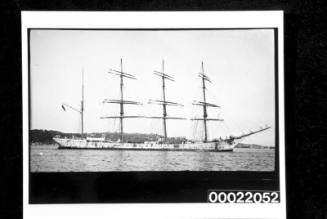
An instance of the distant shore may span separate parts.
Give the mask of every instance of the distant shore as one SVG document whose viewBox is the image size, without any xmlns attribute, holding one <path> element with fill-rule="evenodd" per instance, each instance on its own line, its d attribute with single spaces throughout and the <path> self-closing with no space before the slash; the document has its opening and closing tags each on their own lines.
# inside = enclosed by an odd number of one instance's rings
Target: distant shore
<svg viewBox="0 0 327 219">
<path fill-rule="evenodd" d="M 30 143 L 41 143 L 48 144 L 55 143 L 52 139 L 56 136 L 71 138 L 72 137 L 80 138 L 82 135 L 78 133 L 65 133 L 57 131 L 51 130 L 45 130 L 33 129 L 35 130 L 30 130 L 29 135 L 30 139 Z M 161 135 L 150 133 L 152 134 L 130 133 L 125 133 L 124 136 L 124 140 L 128 142 L 138 143 L 142 143 L 146 141 L 155 141 L 159 138 L 163 138 L 162 137 Z M 120 138 L 120 133 L 106 132 L 94 132 L 90 133 L 85 133 L 83 136 L 93 137 L 96 138 L 100 138 L 104 137 L 105 139 L 109 139 L 112 141 L 118 141 Z M 170 143 L 181 143 L 186 141 L 186 137 L 171 137 L 166 140 Z"/>
</svg>

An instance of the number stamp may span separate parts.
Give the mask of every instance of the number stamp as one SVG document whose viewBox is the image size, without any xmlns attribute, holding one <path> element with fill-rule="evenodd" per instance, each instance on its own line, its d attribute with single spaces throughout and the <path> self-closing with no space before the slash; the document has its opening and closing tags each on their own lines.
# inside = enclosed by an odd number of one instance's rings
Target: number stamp
<svg viewBox="0 0 327 219">
<path fill-rule="evenodd" d="M 280 203 L 280 195 L 278 191 L 235 191 L 209 190 L 208 193 L 208 202 L 211 203 L 227 203 L 232 204 L 237 203 L 247 203 L 245 204 L 251 203 L 249 204 L 256 203 Z"/>
</svg>

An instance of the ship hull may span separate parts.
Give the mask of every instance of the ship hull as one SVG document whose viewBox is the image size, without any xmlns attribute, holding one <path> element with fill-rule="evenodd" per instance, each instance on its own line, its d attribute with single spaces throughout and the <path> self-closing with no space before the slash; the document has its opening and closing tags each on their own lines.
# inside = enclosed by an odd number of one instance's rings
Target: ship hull
<svg viewBox="0 0 327 219">
<path fill-rule="evenodd" d="M 91 141 L 84 139 L 55 138 L 54 137 L 54 141 L 59 145 L 59 149 L 79 149 L 86 150 L 84 149 L 93 150 L 126 150 L 149 151 L 199 151 L 222 152 L 232 152 L 234 147 L 237 143 L 231 144 L 224 141 L 217 142 L 195 143 L 170 144 L 152 143 L 124 143 L 104 141 Z"/>
</svg>

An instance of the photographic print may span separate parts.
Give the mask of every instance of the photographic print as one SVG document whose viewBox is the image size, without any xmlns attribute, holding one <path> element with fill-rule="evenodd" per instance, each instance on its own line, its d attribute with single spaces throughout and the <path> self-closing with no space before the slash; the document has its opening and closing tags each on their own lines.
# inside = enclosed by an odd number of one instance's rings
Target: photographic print
<svg viewBox="0 0 327 219">
<path fill-rule="evenodd" d="M 155 20 L 162 21 L 169 13 L 149 14 L 131 13 L 128 18 L 135 18 L 135 24 L 129 19 L 113 24 L 113 19 L 123 17 L 129 13 L 99 14 L 100 18 L 108 18 L 98 25 L 96 16 L 84 16 L 92 21 L 85 25 L 79 23 L 80 14 L 71 17 L 67 24 L 53 22 L 51 12 L 49 18 L 52 22 L 35 25 L 23 25 L 26 42 L 26 70 L 22 73 L 26 76 L 25 123 L 25 167 L 27 171 L 29 186 L 28 198 L 30 204 L 98 203 L 228 203 L 266 203 L 277 209 L 285 197 L 281 194 L 280 168 L 281 149 L 281 120 L 283 113 L 280 109 L 282 84 L 280 80 L 280 25 L 262 24 L 236 25 L 240 20 L 235 17 L 234 23 L 225 22 L 212 26 L 215 21 L 201 15 L 201 19 L 209 21 L 207 25 L 193 24 L 177 12 L 172 16 L 184 18 L 176 24 L 172 21 L 155 24 Z"/>
<path fill-rule="evenodd" d="M 31 154 L 31 172 L 82 171 L 216 171 L 224 170 L 273 171 L 275 154 L 275 63 L 274 53 L 274 29 L 174 30 L 53 30 L 31 29 L 30 34 L 30 105 L 31 125 L 30 130 Z"/>
</svg>

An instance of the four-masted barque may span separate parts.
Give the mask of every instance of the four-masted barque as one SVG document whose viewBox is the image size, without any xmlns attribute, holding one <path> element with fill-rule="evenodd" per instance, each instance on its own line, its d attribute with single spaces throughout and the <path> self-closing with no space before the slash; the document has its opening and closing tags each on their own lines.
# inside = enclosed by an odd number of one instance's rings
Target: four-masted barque
<svg viewBox="0 0 327 219">
<path fill-rule="evenodd" d="M 202 108 L 202 117 L 197 118 L 193 118 L 190 120 L 203 122 L 204 132 L 204 138 L 201 142 L 190 141 L 186 141 L 179 143 L 170 142 L 167 136 L 167 120 L 184 120 L 187 118 L 167 116 L 167 106 L 184 106 L 181 104 L 166 100 L 166 81 L 174 81 L 174 78 L 166 73 L 164 67 L 164 61 L 162 61 L 162 67 L 161 71 L 154 71 L 155 75 L 160 77 L 162 82 L 162 99 L 158 100 L 149 100 L 148 103 L 162 105 L 162 116 L 151 116 L 125 115 L 124 106 L 129 104 L 136 105 L 142 105 L 142 103 L 136 101 L 124 99 L 124 79 L 137 79 L 134 75 L 127 73 L 123 71 L 123 63 L 121 58 L 120 63 L 120 70 L 110 69 L 109 73 L 118 76 L 120 79 L 120 99 L 105 99 L 102 103 L 115 104 L 119 104 L 120 108 L 120 115 L 116 116 L 104 116 L 99 118 L 104 119 L 119 119 L 120 133 L 120 140 L 115 142 L 109 139 L 101 138 L 95 138 L 87 137 L 84 133 L 84 73 L 83 71 L 82 84 L 82 97 L 80 110 L 73 107 L 67 104 L 63 104 L 62 107 L 65 110 L 67 106 L 81 115 L 81 138 L 69 138 L 55 137 L 54 141 L 59 145 L 59 149 L 96 149 L 119 150 L 158 150 L 181 151 L 202 151 L 225 152 L 232 152 L 235 146 L 241 139 L 266 130 L 271 128 L 267 126 L 258 130 L 249 132 L 249 133 L 238 136 L 230 136 L 224 139 L 221 138 L 213 140 L 208 140 L 208 131 L 207 122 L 218 122 L 223 120 L 219 118 L 212 118 L 208 117 L 208 107 L 221 108 L 218 105 L 207 102 L 206 95 L 206 82 L 211 82 L 210 78 L 204 73 L 203 61 L 201 64 L 202 70 L 198 75 L 200 77 L 202 84 L 202 101 L 194 101 L 193 104 Z M 125 141 L 124 136 L 124 119 L 161 119 L 163 122 L 163 137 L 157 140 L 152 142 L 134 143 L 129 141 Z"/>
</svg>

